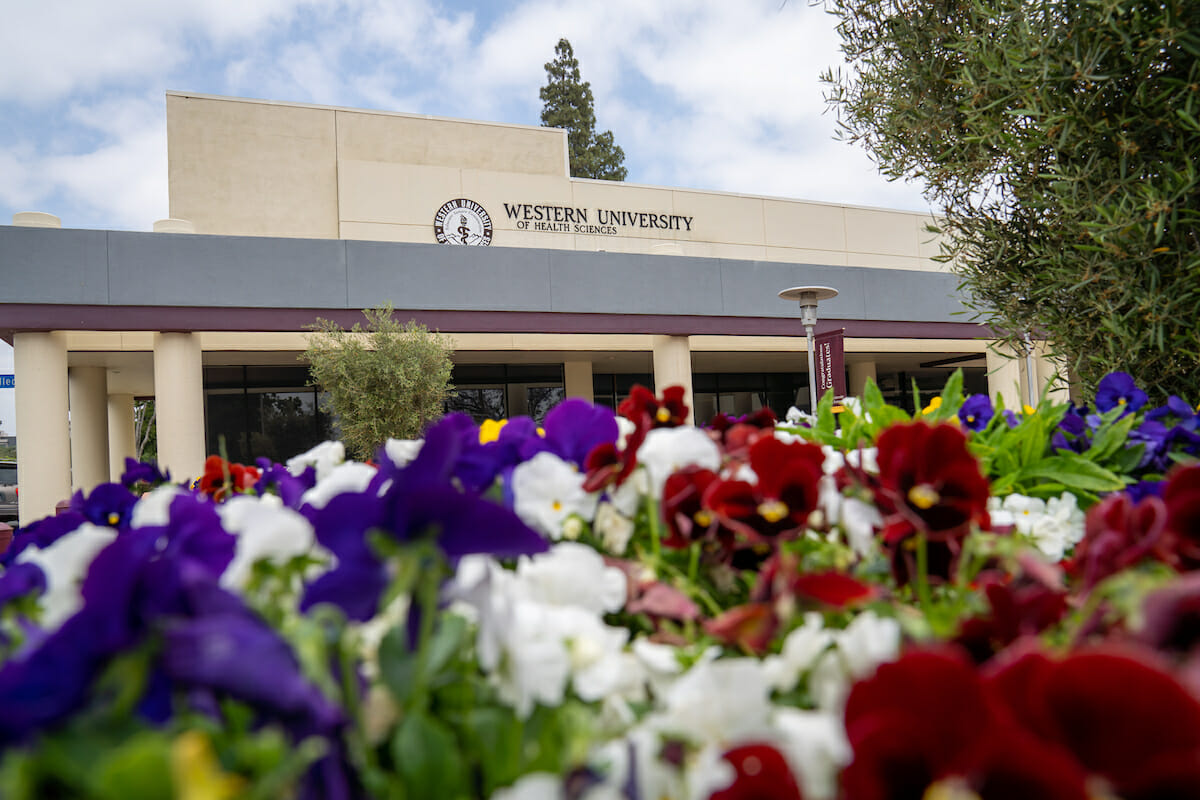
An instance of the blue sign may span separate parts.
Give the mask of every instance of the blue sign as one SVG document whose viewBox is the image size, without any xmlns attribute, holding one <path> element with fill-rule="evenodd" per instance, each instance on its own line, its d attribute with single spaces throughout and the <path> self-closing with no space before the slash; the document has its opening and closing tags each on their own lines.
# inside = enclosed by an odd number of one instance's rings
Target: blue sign
<svg viewBox="0 0 1200 800">
<path fill-rule="evenodd" d="M 12 374 L 0 374 L 0 388 L 15 388 L 15 376 Z"/>
</svg>

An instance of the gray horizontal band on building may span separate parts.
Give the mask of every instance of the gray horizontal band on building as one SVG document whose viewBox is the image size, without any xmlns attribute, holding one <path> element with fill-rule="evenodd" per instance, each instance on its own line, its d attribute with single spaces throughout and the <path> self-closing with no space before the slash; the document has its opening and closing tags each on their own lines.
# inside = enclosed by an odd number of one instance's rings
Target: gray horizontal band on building
<svg viewBox="0 0 1200 800">
<path fill-rule="evenodd" d="M 822 328 L 844 322 L 848 335 L 921 338 L 987 336 L 988 330 L 968 322 L 956 276 L 949 273 L 749 260 L 520 248 L 459 247 L 427 244 L 32 228 L 0 226 L 0 329 L 124 329 L 293 330 L 316 309 L 326 317 L 390 302 L 397 308 L 429 318 L 426 324 L 448 330 L 791 334 L 800 315 L 798 304 L 778 299 L 779 289 L 799 285 L 836 285 L 840 296 L 821 304 Z M 850 334 L 853 322 L 864 323 L 862 333 Z M 101 320 L 119 309 L 121 319 Z M 641 322 L 619 318 L 639 314 Z M 202 317 L 186 314 L 203 308 Z"/>
</svg>

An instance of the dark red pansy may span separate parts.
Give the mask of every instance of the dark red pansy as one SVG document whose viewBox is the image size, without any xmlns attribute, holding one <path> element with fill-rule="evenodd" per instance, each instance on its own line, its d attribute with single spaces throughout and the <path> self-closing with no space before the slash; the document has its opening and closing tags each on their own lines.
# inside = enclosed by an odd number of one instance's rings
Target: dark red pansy
<svg viewBox="0 0 1200 800">
<path fill-rule="evenodd" d="M 661 508 L 667 534 L 662 540 L 662 546 L 674 548 L 685 548 L 693 542 L 706 538 L 718 525 L 717 517 L 703 506 L 703 495 L 710 485 L 718 480 L 717 473 L 694 465 L 689 465 L 670 475 L 664 484 Z"/>
<path fill-rule="evenodd" d="M 1025 653 L 1001 665 L 988 676 L 988 686 L 1012 716 L 1048 744 L 1063 747 L 1089 774 L 1099 777 L 1122 799 L 1193 797 L 1200 782 L 1200 702 L 1159 664 L 1155 654 L 1131 648 L 1115 649 L 1110 647 L 1071 654 L 1059 661 L 1052 661 L 1037 653 Z M 1191 786 L 1184 794 L 1175 793 L 1179 786 Z"/>
<path fill-rule="evenodd" d="M 749 463 L 759 481 L 754 484 L 740 480 L 725 480 L 712 483 L 708 488 L 703 499 L 704 506 L 713 512 L 723 524 L 740 535 L 749 544 L 765 544 L 780 536 L 801 530 L 817 505 L 819 481 L 822 475 L 823 454 L 818 446 L 807 443 L 786 444 L 770 436 L 763 436 L 749 447 Z"/>
<path fill-rule="evenodd" d="M 878 588 L 843 573 L 832 571 L 813 572 L 795 575 L 789 582 L 789 588 L 796 597 L 815 601 L 838 608 L 844 608 L 874 599 L 878 594 Z"/>
<path fill-rule="evenodd" d="M 627 418 L 639 427 L 655 428 L 662 427 L 675 427 L 685 424 L 690 409 L 684 402 L 685 390 L 683 386 L 676 385 L 664 388 L 661 399 L 644 386 L 634 385 L 629 396 L 618 405 L 617 413 Z"/>
<path fill-rule="evenodd" d="M 1106 578 L 1145 559 L 1154 559 L 1170 564 L 1177 562 L 1173 537 L 1166 534 L 1167 508 L 1162 499 L 1149 495 L 1136 503 L 1126 494 L 1116 492 L 1088 510 L 1085 520 L 1085 534 L 1066 566 L 1069 573 L 1082 581 L 1085 589 L 1090 589 Z"/>
<path fill-rule="evenodd" d="M 984 528 L 991 527 L 986 508 L 990 485 L 980 471 L 978 463 L 968 450 L 966 437 L 957 426 L 946 424 L 930 425 L 919 421 L 914 423 L 894 425 L 882 432 L 877 441 L 877 458 L 880 475 L 875 497 L 885 512 L 897 518 L 893 523 L 903 520 L 914 532 L 921 531 L 928 534 L 965 535 L 972 522 Z"/>
<path fill-rule="evenodd" d="M 1022 636 L 1038 634 L 1061 619 L 1067 608 L 1067 596 L 1065 592 L 1054 590 L 1040 583 L 1031 581 L 1019 582 L 991 580 L 983 587 L 990 607 L 990 613 L 972 617 L 963 622 L 955 641 L 967 649 L 978 664 L 986 661 Z"/>
<path fill-rule="evenodd" d="M 1143 643 L 1159 651 L 1184 656 L 1200 647 L 1200 572 L 1192 572 L 1184 575 L 1147 595 L 1142 606 L 1142 616 L 1143 622 L 1137 637 Z"/>
<path fill-rule="evenodd" d="M 1189 570 L 1200 569 L 1200 465 L 1176 467 L 1170 474 L 1163 490 L 1163 499 L 1167 512 L 1167 529 L 1175 539 L 1175 545 L 1181 567 Z"/>
<path fill-rule="evenodd" d="M 845 710 L 846 731 L 855 757 L 841 774 L 843 800 L 899 800 L 907 798 L 973 796 L 984 798 L 1021 798 L 1086 800 L 1085 775 L 1064 750 L 1039 740 L 1015 724 L 994 700 L 974 666 L 958 650 L 945 648 L 910 651 L 895 662 L 882 665 L 873 676 L 853 686 Z"/>
<path fill-rule="evenodd" d="M 774 636 L 779 631 L 780 621 L 771 604 L 763 602 L 751 602 L 727 610 L 717 617 L 704 623 L 705 631 L 726 646 L 737 647 L 749 653 L 761 655 L 766 653 Z"/>
<path fill-rule="evenodd" d="M 778 750 L 768 744 L 752 743 L 733 748 L 723 754 L 723 758 L 732 766 L 735 772 L 733 783 L 726 788 L 711 794 L 709 800 L 802 800 L 801 792 L 786 760 Z"/>
</svg>

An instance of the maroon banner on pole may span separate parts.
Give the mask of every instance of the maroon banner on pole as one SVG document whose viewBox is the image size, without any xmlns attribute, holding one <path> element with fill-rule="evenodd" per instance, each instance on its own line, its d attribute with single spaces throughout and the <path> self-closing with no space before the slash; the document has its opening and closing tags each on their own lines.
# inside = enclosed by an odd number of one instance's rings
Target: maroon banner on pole
<svg viewBox="0 0 1200 800">
<path fill-rule="evenodd" d="M 834 403 L 839 404 L 845 399 L 846 389 L 844 351 L 844 328 L 815 335 L 815 358 L 817 374 L 816 388 L 818 400 L 823 397 L 826 391 L 832 390 Z"/>
</svg>

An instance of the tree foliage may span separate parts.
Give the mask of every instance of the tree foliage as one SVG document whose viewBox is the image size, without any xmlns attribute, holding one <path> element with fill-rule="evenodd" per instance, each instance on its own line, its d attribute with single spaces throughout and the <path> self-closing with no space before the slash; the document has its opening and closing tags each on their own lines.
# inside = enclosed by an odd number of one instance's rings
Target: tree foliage
<svg viewBox="0 0 1200 800">
<path fill-rule="evenodd" d="M 1158 392 L 1200 397 L 1200 238 L 1200 121 L 1200 4 L 1186 0 L 829 0 L 829 10 L 838 16 L 847 68 L 823 75 L 846 138 L 864 146 L 887 176 L 920 179 L 944 214 L 945 258 L 951 259 L 981 318 L 1015 342 L 1027 331 L 1045 334 L 1088 388 L 1108 371 L 1121 368 Z"/>
<path fill-rule="evenodd" d="M 312 382 L 328 393 L 331 410 L 336 416 L 347 452 L 358 458 L 371 458 L 388 438 L 416 439 L 428 422 L 441 416 L 450 387 L 452 349 L 447 338 L 411 320 L 402 324 L 393 319 L 391 305 L 363 311 L 368 324 L 356 323 L 349 332 L 330 320 L 319 319 L 309 327 L 308 346 L 302 358 L 309 362 Z"/>
<path fill-rule="evenodd" d="M 543 105 L 541 121 L 544 126 L 567 129 L 571 173 L 572 177 L 582 177 L 621 181 L 627 176 L 622 148 L 616 145 L 611 130 L 596 134 L 596 121 L 590 82 L 582 81 L 578 62 L 569 41 L 561 38 L 555 49 L 556 59 L 545 64 L 547 83 L 539 92 Z"/>
</svg>

